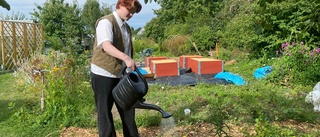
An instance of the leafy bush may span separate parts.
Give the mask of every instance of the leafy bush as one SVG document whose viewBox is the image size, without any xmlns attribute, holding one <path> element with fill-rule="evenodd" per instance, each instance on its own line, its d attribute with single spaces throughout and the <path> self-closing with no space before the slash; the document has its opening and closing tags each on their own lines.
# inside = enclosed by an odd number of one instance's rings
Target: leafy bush
<svg viewBox="0 0 320 137">
<path fill-rule="evenodd" d="M 152 50 L 152 52 L 159 49 L 158 45 L 155 42 L 155 41 L 149 38 L 144 38 L 140 39 L 135 39 L 133 42 L 134 51 L 135 55 L 135 58 L 142 59 L 145 57 L 144 52 L 144 51 L 148 50 Z"/>
<path fill-rule="evenodd" d="M 233 18 L 231 22 L 226 25 L 224 30 L 218 32 L 220 44 L 227 48 L 232 49 L 241 49 L 250 51 L 251 50 L 255 48 L 255 39 L 253 38 L 257 37 L 257 35 L 253 26 L 253 23 L 250 18 L 250 15 L 247 15 L 242 13 Z"/>
<path fill-rule="evenodd" d="M 164 35 L 165 40 L 166 38 L 170 38 L 173 35 L 187 35 L 189 34 L 194 30 L 190 28 L 193 27 L 189 25 L 191 24 L 173 24 L 172 22 L 172 24 L 166 27 L 165 26 Z"/>
<path fill-rule="evenodd" d="M 157 47 L 157 45 L 155 41 L 150 38 L 140 38 L 142 39 L 137 39 L 133 40 L 133 42 L 134 52 L 138 53 L 143 50 L 147 48 L 156 49 Z"/>
<path fill-rule="evenodd" d="M 158 40 L 163 38 L 164 34 L 165 27 L 162 23 L 158 18 L 152 18 L 154 19 L 150 19 L 152 20 L 146 24 L 144 34 L 142 34 L 149 38 L 152 38 L 153 40 L 158 42 Z"/>
<path fill-rule="evenodd" d="M 317 0 L 306 1 L 300 0 L 296 0 L 278 1 L 272 0 L 270 1 L 260 1 L 260 7 L 253 8 L 255 16 L 253 20 L 255 25 L 259 28 L 261 28 L 261 32 L 256 40 L 257 44 L 256 45 L 255 50 L 257 54 L 261 53 L 261 49 L 267 48 L 267 52 L 273 53 L 277 49 L 279 44 L 285 42 L 285 40 L 290 41 L 305 41 L 305 42 L 319 45 L 319 36 L 318 38 L 320 32 L 318 27 L 320 22 L 315 19 L 319 18 L 319 14 L 317 14 L 316 10 L 319 9 L 319 1 Z"/>
<path fill-rule="evenodd" d="M 185 35 L 173 35 L 166 39 L 161 46 L 161 51 L 164 52 L 168 52 L 172 54 L 174 56 L 179 56 L 185 54 L 187 54 L 191 52 L 191 49 L 189 45 L 187 44 L 191 41 L 189 41 L 189 36 Z"/>
<path fill-rule="evenodd" d="M 62 49 L 63 45 L 63 44 L 60 38 L 56 36 L 50 36 L 52 37 L 47 37 L 46 42 L 45 40 L 45 45 L 46 47 L 50 47 L 55 50 L 59 50 Z"/>
<path fill-rule="evenodd" d="M 273 66 L 274 68 L 274 72 L 270 80 L 271 81 L 275 83 L 279 83 L 279 82 L 285 85 L 301 84 L 306 85 L 304 84 L 309 84 L 313 85 L 320 80 L 320 71 L 319 67 L 320 57 L 320 48 L 311 45 L 307 45 L 302 42 L 298 43 L 296 43 L 292 42 L 292 43 L 287 42 L 282 44 L 280 49 L 275 52 L 278 56 L 278 60 L 274 62 Z"/>
<path fill-rule="evenodd" d="M 208 26 L 198 26 L 191 35 L 191 39 L 197 46 L 199 51 L 204 51 L 209 50 L 213 48 L 215 44 L 215 36 L 213 36 L 213 32 L 211 28 Z"/>
</svg>

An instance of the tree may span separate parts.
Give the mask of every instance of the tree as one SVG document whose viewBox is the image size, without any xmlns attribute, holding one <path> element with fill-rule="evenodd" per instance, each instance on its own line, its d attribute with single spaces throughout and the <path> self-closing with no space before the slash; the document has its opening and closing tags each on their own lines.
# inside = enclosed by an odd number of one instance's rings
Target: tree
<svg viewBox="0 0 320 137">
<path fill-rule="evenodd" d="M 86 3 L 85 3 L 81 13 L 81 18 L 84 24 L 84 34 L 94 34 L 95 30 L 95 26 L 96 20 L 102 16 L 103 15 L 100 9 L 100 5 L 98 1 L 96 0 L 87 0 Z"/>
<path fill-rule="evenodd" d="M 187 35 L 194 33 L 197 29 L 195 28 L 203 25 L 208 26 L 212 29 L 213 25 L 213 19 L 216 15 L 215 13 L 221 9 L 222 5 L 219 0 L 157 0 L 159 1 L 151 0 L 147 1 L 149 2 L 153 1 L 158 2 L 161 8 L 153 11 L 157 16 L 157 21 L 150 21 L 145 27 L 146 36 L 150 36 L 156 39 L 164 39 L 168 36 L 173 35 L 178 35 L 176 34 L 166 34 L 166 31 L 167 30 L 182 30 L 176 33 L 184 33 L 182 34 Z M 172 28 L 173 27 L 181 27 L 183 28 Z M 157 26 L 161 23 L 161 27 Z M 151 24 L 153 23 L 160 23 L 158 24 Z M 167 31 L 168 33 L 173 31 Z"/>
<path fill-rule="evenodd" d="M 34 13 L 30 13 L 35 17 L 34 20 L 36 22 L 40 22 L 43 26 L 45 37 L 47 41 L 46 46 L 53 47 L 57 50 L 59 50 L 63 47 L 69 48 L 73 48 L 73 46 L 81 44 L 81 36 L 83 32 L 83 25 L 80 18 L 80 10 L 74 2 L 71 6 L 69 3 L 65 3 L 64 0 L 47 0 L 42 6 L 36 5 L 37 11 L 34 9 Z"/>
<path fill-rule="evenodd" d="M 10 8 L 10 5 L 4 0 L 0 0 L 0 6 L 7 9 L 9 12 Z"/>
<path fill-rule="evenodd" d="M 154 19 L 150 19 L 152 20 L 146 24 L 144 33 L 146 37 L 152 38 L 156 41 L 162 38 L 163 38 L 164 34 L 164 32 L 165 26 L 160 22 L 158 18 L 152 18 Z"/>
<path fill-rule="evenodd" d="M 101 9 L 99 2 L 96 0 L 88 0 L 85 4 L 82 10 L 81 15 L 81 20 L 83 21 L 84 33 L 84 44 L 86 49 L 90 49 L 90 47 L 93 43 L 93 37 L 95 33 L 95 29 L 96 21 L 101 17 L 104 15 L 106 15 L 112 13 L 112 7 L 105 3 L 102 3 Z"/>
<path fill-rule="evenodd" d="M 81 20 L 83 21 L 84 25 L 84 33 L 85 35 L 90 34 L 94 34 L 95 32 L 95 26 L 97 19 L 98 19 L 104 15 L 106 15 L 112 13 L 112 6 L 109 5 L 105 3 L 102 3 L 101 9 L 99 2 L 96 0 L 87 0 L 87 1 L 84 6 L 81 13 Z"/>
<path fill-rule="evenodd" d="M 115 6 L 115 4 L 110 5 L 106 3 L 102 3 L 101 10 L 102 15 L 107 15 L 112 13 L 112 6 Z"/>
<path fill-rule="evenodd" d="M 302 0 L 292 0 L 280 1 L 270 0 L 270 2 L 262 1 L 259 3 L 261 7 L 256 9 L 256 15 L 255 19 L 256 25 L 261 28 L 262 32 L 259 39 L 259 43 L 255 49 L 260 50 L 262 48 L 268 48 L 270 52 L 274 54 L 280 44 L 286 42 L 295 42 L 299 43 L 302 41 L 309 44 L 315 44 L 316 46 L 320 46 L 320 26 L 319 22 L 320 18 L 320 0 L 310 0 L 306 1 Z"/>
</svg>

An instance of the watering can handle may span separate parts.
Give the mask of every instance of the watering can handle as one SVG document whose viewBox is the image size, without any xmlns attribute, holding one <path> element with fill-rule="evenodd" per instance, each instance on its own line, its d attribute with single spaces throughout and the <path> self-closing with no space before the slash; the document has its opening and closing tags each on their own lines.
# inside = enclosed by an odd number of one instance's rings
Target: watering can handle
<svg viewBox="0 0 320 137">
<path fill-rule="evenodd" d="M 147 91 L 148 89 L 148 85 L 146 80 L 139 70 L 135 64 L 135 70 L 138 74 L 139 76 L 143 81 L 145 85 Z"/>
<path fill-rule="evenodd" d="M 145 85 L 147 91 L 148 89 L 148 85 L 146 80 L 141 73 L 136 65 L 135 66 L 135 70 L 133 70 L 137 72 L 139 77 L 140 77 L 143 81 Z M 122 72 L 122 76 L 125 72 L 127 67 L 123 67 L 121 71 L 119 72 Z"/>
</svg>

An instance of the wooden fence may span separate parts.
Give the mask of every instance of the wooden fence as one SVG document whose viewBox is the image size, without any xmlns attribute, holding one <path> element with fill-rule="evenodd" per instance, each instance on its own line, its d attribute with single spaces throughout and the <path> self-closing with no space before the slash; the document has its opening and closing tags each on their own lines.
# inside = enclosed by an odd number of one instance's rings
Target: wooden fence
<svg viewBox="0 0 320 137">
<path fill-rule="evenodd" d="M 43 50 L 44 44 L 44 39 L 42 26 L 40 24 L 30 23 L 19 21 L 0 21 L 0 42 L 1 47 L 0 52 L 1 58 L 1 68 L 0 70 L 7 71 L 5 70 L 10 70 L 15 68 L 15 63 L 21 60 L 22 59 L 26 58 L 32 53 L 35 51 Z"/>
</svg>

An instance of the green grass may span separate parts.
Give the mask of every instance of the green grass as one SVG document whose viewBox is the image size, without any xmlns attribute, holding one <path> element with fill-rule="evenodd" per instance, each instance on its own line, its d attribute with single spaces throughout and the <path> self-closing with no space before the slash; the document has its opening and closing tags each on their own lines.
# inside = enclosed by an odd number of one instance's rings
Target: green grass
<svg viewBox="0 0 320 137">
<path fill-rule="evenodd" d="M 14 133 L 15 132 L 9 132 L 13 130 L 12 129 L 8 120 L 10 117 L 14 112 L 14 110 L 10 109 L 9 106 L 10 103 L 13 102 L 17 105 L 22 105 L 23 96 L 20 96 L 17 91 L 16 92 L 14 85 L 11 83 L 15 82 L 13 80 L 13 76 L 9 73 L 5 74 L 1 74 L 0 77 L 0 88 L 1 86 L 0 99 L 0 136 L 15 136 Z"/>
<path fill-rule="evenodd" d="M 0 136 L 3 137 L 7 137 L 30 136 L 44 136 L 49 134 L 59 129 L 57 128 L 48 127 L 46 128 L 41 128 L 34 125 L 28 125 L 22 122 L 18 122 L 14 116 L 14 115 L 19 114 L 23 114 L 21 113 L 25 110 L 21 108 L 33 106 L 38 103 L 39 103 L 37 99 L 34 98 L 34 94 L 27 93 L 23 91 L 21 91 L 21 88 L 17 87 L 13 74 L 14 73 L 6 73 L 4 74 L 0 74 L 0 85 L 1 89 L 0 96 Z M 54 135 L 52 136 L 57 135 L 58 136 L 59 132 L 51 134 Z M 40 95 L 39 97 L 39 102 L 40 100 Z"/>
</svg>

